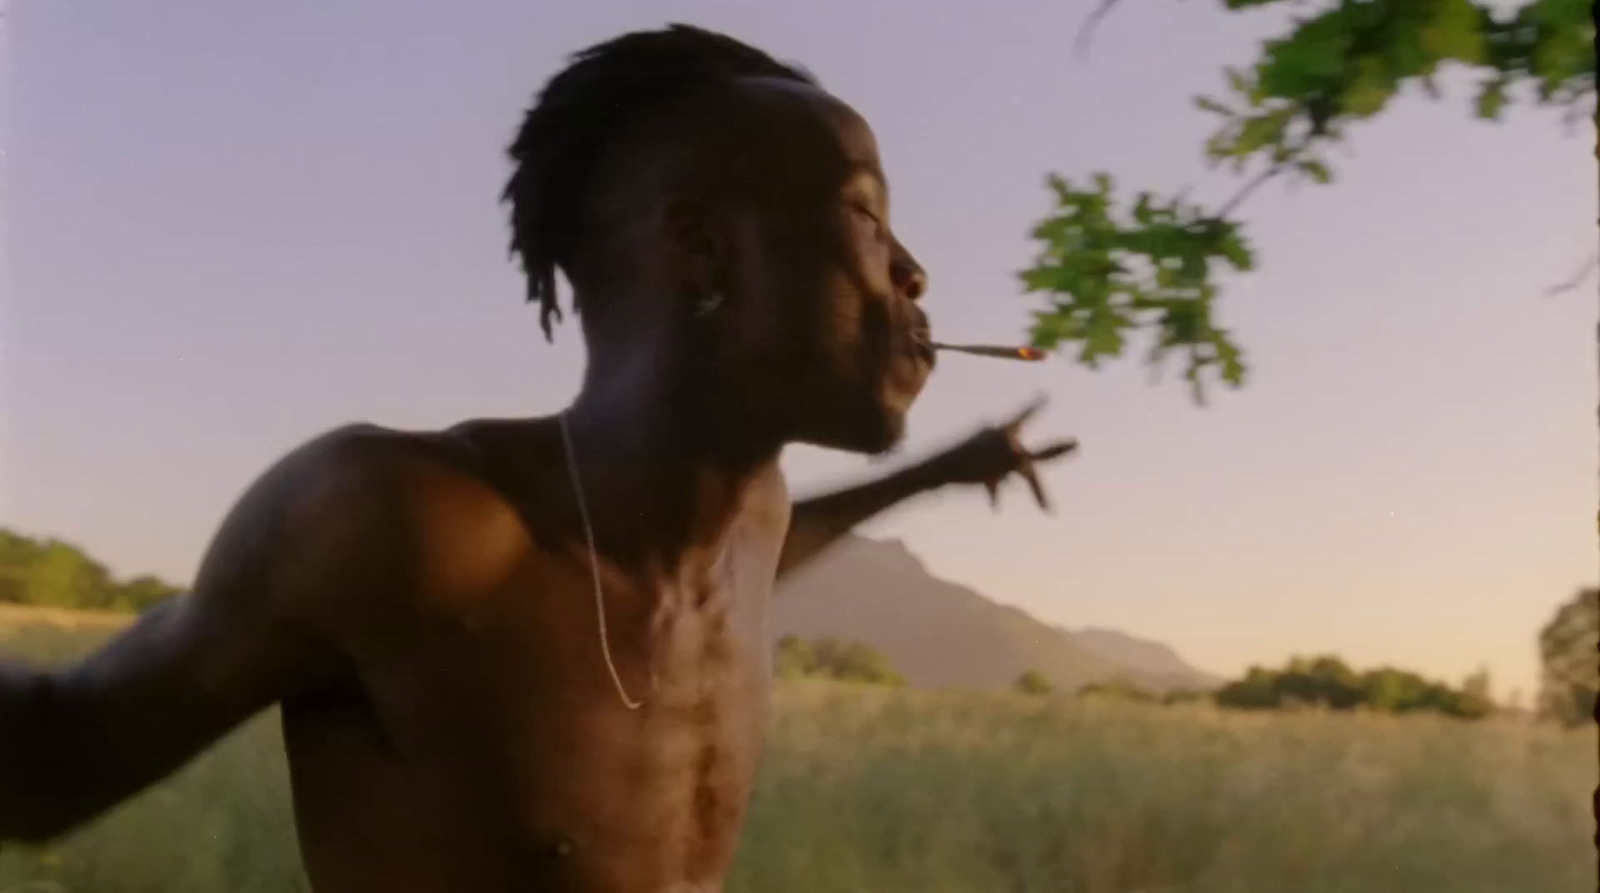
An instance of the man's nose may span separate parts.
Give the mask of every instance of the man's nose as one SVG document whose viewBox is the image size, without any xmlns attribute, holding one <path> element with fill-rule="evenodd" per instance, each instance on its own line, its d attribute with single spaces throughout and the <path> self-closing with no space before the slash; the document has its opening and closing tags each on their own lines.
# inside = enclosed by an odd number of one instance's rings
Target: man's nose
<svg viewBox="0 0 1600 893">
<path fill-rule="evenodd" d="M 891 263 L 891 279 L 896 290 L 912 301 L 918 300 L 926 291 L 928 282 L 926 272 L 906 248 L 896 240 L 894 247 L 893 259 Z"/>
</svg>

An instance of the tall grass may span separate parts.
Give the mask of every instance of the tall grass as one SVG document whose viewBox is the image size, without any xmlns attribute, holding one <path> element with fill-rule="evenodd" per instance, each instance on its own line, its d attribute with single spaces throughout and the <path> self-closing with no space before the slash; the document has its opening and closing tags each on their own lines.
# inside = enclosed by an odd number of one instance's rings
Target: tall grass
<svg viewBox="0 0 1600 893">
<path fill-rule="evenodd" d="M 251 721 L 183 770 L 66 839 L 45 848 L 0 848 L 0 893 L 284 893 L 310 890 L 299 864 L 288 790 L 287 770 L 275 709 Z M 102 621 L 75 626 L 11 621 L 0 623 L 0 656 L 54 665 L 80 656 L 117 628 Z"/>
<path fill-rule="evenodd" d="M 1164 708 L 1118 702 L 792 687 L 780 693 L 780 711 L 733 887 L 765 893 L 844 890 L 997 891 L 1443 891 L 1589 891 L 1596 883 L 1587 796 L 1596 783 L 1595 732 L 1566 733 L 1521 723 L 1325 713 L 1239 714 L 1198 705 Z"/>
<path fill-rule="evenodd" d="M 752 893 L 1039 891 L 1053 893 L 1222 893 L 1226 891 L 1321 893 L 1590 891 L 1596 883 L 1587 796 L 1597 782 L 1595 730 L 1568 732 L 1516 722 L 1316 713 L 1239 715 L 1202 706 L 1173 707 L 979 693 L 893 691 L 795 682 L 778 690 L 775 725 L 730 891 Z M 306 891 L 296 854 L 276 718 L 268 715 L 250 724 L 177 775 L 75 835 L 46 849 L 0 851 L 0 893 Z M 35 628 L 0 635 L 0 652 L 61 658 L 82 649 L 83 634 Z"/>
</svg>

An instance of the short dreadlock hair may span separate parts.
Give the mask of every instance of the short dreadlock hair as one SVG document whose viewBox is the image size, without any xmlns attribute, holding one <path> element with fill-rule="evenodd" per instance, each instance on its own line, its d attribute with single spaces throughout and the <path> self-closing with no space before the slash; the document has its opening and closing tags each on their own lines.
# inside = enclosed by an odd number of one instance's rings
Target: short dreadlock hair
<svg viewBox="0 0 1600 893">
<path fill-rule="evenodd" d="M 708 87 L 747 78 L 788 79 L 816 87 L 816 79 L 800 67 L 783 64 L 761 51 L 732 38 L 688 25 L 674 24 L 662 30 L 629 33 L 574 54 L 568 67 L 550 79 L 529 112 L 508 152 L 516 167 L 501 197 L 511 205 L 511 252 L 520 255 L 527 280 L 527 300 L 541 304 L 540 323 L 547 340 L 553 339 L 552 322 L 563 318 L 556 294 L 556 269 L 562 269 L 571 280 L 573 255 L 596 166 L 618 131 L 667 103 Z"/>
</svg>

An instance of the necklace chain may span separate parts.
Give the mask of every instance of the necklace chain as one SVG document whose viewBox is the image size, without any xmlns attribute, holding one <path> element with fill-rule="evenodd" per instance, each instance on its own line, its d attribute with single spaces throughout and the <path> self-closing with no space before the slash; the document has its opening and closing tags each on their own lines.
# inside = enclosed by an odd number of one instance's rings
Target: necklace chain
<svg viewBox="0 0 1600 893">
<path fill-rule="evenodd" d="M 630 710 L 638 709 L 645 701 L 631 699 L 625 689 L 611 655 L 608 639 L 603 591 L 598 556 L 593 529 L 579 474 L 566 413 L 562 412 L 558 417 L 564 445 L 564 452 L 569 473 L 574 489 L 589 552 L 598 622 L 601 651 L 615 687 L 624 706 Z"/>
</svg>

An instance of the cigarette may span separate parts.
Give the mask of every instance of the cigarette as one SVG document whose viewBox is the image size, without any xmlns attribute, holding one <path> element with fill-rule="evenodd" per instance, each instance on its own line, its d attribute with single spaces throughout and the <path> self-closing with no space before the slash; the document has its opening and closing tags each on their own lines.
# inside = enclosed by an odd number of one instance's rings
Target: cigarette
<svg viewBox="0 0 1600 893">
<path fill-rule="evenodd" d="M 938 343 L 929 343 L 934 350 L 945 350 L 982 356 L 1031 362 L 1043 360 L 1047 354 L 1035 348 L 1023 346 L 959 345 Z"/>
</svg>

